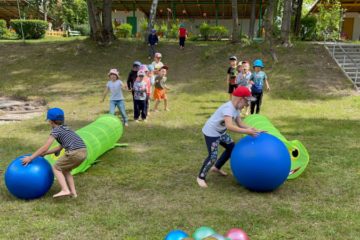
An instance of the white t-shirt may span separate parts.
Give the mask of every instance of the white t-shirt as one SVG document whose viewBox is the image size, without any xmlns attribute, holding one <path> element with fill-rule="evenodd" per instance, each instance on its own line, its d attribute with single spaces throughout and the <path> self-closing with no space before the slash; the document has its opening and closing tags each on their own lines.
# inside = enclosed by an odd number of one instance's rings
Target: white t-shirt
<svg viewBox="0 0 360 240">
<path fill-rule="evenodd" d="M 119 80 L 114 81 L 114 82 L 110 80 L 109 82 L 108 80 L 107 86 L 111 93 L 110 101 L 111 100 L 123 100 L 124 98 L 123 94 L 122 89 L 123 84 L 121 80 L 117 79 Z"/>
<path fill-rule="evenodd" d="M 239 115 L 239 111 L 234 107 L 231 101 L 228 101 L 228 102 L 220 106 L 215 112 L 207 121 L 204 126 L 202 130 L 203 134 L 210 137 L 218 137 L 222 135 L 228 129 L 226 129 L 224 117 L 226 116 L 230 116 L 231 117 L 235 120 Z"/>
</svg>

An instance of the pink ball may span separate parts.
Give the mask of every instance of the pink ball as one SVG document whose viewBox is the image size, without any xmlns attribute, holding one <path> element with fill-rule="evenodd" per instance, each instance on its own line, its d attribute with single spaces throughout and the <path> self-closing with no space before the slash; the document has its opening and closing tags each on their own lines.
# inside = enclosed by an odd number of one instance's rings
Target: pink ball
<svg viewBox="0 0 360 240">
<path fill-rule="evenodd" d="M 248 236 L 242 229 L 238 228 L 232 228 L 234 229 L 230 229 L 225 236 L 228 238 L 230 238 L 232 240 L 250 240 L 250 238 Z"/>
</svg>

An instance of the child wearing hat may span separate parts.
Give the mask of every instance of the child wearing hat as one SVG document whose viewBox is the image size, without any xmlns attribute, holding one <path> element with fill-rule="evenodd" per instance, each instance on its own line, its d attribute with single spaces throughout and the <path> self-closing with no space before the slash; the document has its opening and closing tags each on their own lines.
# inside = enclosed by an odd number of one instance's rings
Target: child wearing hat
<svg viewBox="0 0 360 240">
<path fill-rule="evenodd" d="M 123 123 L 127 128 L 128 124 L 128 118 L 126 113 L 125 106 L 124 96 L 122 90 L 122 89 L 127 90 L 126 86 L 123 83 L 119 78 L 119 73 L 117 69 L 111 69 L 108 74 L 109 78 L 109 80 L 106 85 L 106 87 L 104 91 L 102 101 L 100 102 L 104 102 L 105 98 L 109 91 L 111 92 L 110 103 L 110 108 L 109 113 L 114 115 L 115 113 L 116 107 L 118 108 L 120 113 L 122 117 Z"/>
<path fill-rule="evenodd" d="M 160 101 L 164 100 L 164 109 L 165 111 L 169 111 L 168 107 L 168 103 L 167 99 L 166 90 L 170 90 L 166 85 L 167 78 L 166 76 L 168 68 L 167 66 L 163 66 L 160 70 L 158 75 L 155 78 L 155 82 L 154 97 L 153 95 L 155 102 L 154 108 L 154 112 L 158 112 L 158 106 L 160 102 Z"/>
<path fill-rule="evenodd" d="M 147 115 L 146 104 L 146 99 L 147 93 L 146 95 L 147 89 L 147 83 L 143 80 L 146 75 L 144 71 L 140 70 L 138 72 L 138 77 L 134 83 L 134 120 L 139 123 L 139 118 L 141 114 L 141 119 L 146 122 Z"/>
<path fill-rule="evenodd" d="M 153 60 L 152 64 L 154 68 L 154 74 L 157 75 L 158 75 L 158 74 L 160 70 L 164 65 L 161 61 L 162 55 L 161 53 L 157 52 L 156 54 L 155 52 L 154 58 L 154 62 Z"/>
<path fill-rule="evenodd" d="M 262 103 L 263 91 L 263 86 L 265 82 L 266 88 L 269 92 L 270 91 L 270 87 L 268 82 L 268 78 L 265 72 L 262 70 L 264 67 L 263 61 L 260 59 L 256 59 L 253 63 L 254 72 L 252 74 L 250 78 L 251 90 L 252 94 L 256 99 L 256 101 L 252 102 L 250 108 L 251 114 L 254 114 L 255 111 L 257 115 L 260 111 L 260 108 Z M 256 107 L 256 112 L 255 110 Z"/>
<path fill-rule="evenodd" d="M 59 158 L 52 167 L 55 176 L 61 187 L 61 191 L 53 196 L 54 197 L 70 196 L 77 197 L 77 194 L 73 177 L 70 171 L 78 166 L 86 159 L 87 155 L 86 145 L 78 135 L 64 124 L 64 113 L 62 109 L 58 108 L 50 108 L 47 113 L 47 118 L 49 125 L 53 128 L 45 144 L 30 156 L 25 156 L 22 160 L 23 165 L 31 164 L 32 160 L 39 156 L 43 156 L 54 153 L 58 154 L 64 147 L 65 151 L 65 155 Z M 60 144 L 59 146 L 49 150 L 54 141 L 55 139 Z"/>
<path fill-rule="evenodd" d="M 250 71 L 250 65 L 248 61 L 243 61 L 241 64 L 241 72 L 240 70 L 236 79 L 236 84 L 237 82 L 238 86 L 243 86 L 247 87 L 251 92 L 251 88 L 250 79 L 251 75 L 252 75 Z M 250 111 L 250 110 L 249 106 L 245 106 L 243 110 L 244 110 L 244 114 L 242 115 L 249 115 Z M 239 71 L 239 68 L 238 69 Z"/>
<path fill-rule="evenodd" d="M 158 35 L 157 37 L 156 30 L 154 29 L 152 29 L 148 37 L 149 54 L 149 59 L 153 58 L 155 53 L 155 47 L 158 43 L 159 39 L 158 41 Z"/>
<path fill-rule="evenodd" d="M 251 93 L 248 88 L 241 86 L 233 91 L 231 100 L 219 107 L 215 112 L 207 121 L 202 129 L 205 139 L 206 147 L 207 145 L 208 155 L 204 161 L 197 178 L 197 182 L 199 186 L 204 188 L 207 187 L 206 178 L 209 170 L 218 173 L 224 177 L 228 174 L 220 169 L 230 157 L 235 144 L 230 135 L 226 131 L 228 130 L 237 133 L 247 134 L 256 137 L 261 131 L 246 125 L 242 122 L 238 111 L 249 105 L 249 101 L 253 101 L 255 99 L 251 95 Z M 223 146 L 225 150 L 217 160 L 219 145 Z"/>
<path fill-rule="evenodd" d="M 237 60 L 236 56 L 231 56 L 229 59 L 229 63 L 230 65 L 227 71 L 227 74 L 226 81 L 228 84 L 228 91 L 230 99 L 232 98 L 232 92 L 236 89 L 238 85 L 236 83 L 236 77 L 238 73 L 237 68 Z"/>
<path fill-rule="evenodd" d="M 183 23 L 181 23 L 179 29 L 178 33 L 179 39 L 179 43 L 180 49 L 184 49 L 185 47 L 185 41 L 187 37 L 187 31 L 185 27 L 185 24 Z"/>
</svg>

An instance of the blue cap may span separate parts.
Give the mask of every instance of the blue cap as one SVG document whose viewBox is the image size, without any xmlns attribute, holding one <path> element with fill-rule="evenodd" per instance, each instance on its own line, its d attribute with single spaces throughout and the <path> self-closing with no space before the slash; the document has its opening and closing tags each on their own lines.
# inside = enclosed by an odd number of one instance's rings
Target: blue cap
<svg viewBox="0 0 360 240">
<path fill-rule="evenodd" d="M 151 33 L 156 33 L 156 31 L 157 30 L 153 29 L 152 28 Z"/>
<path fill-rule="evenodd" d="M 135 61 L 133 64 L 133 66 L 141 66 L 142 65 L 140 61 Z"/>
<path fill-rule="evenodd" d="M 47 120 L 56 121 L 56 120 L 60 121 L 64 121 L 64 111 L 62 109 L 58 108 L 52 108 L 48 110 L 47 115 Z"/>
<path fill-rule="evenodd" d="M 253 67 L 259 67 L 264 68 L 264 65 L 262 60 L 260 59 L 258 59 L 253 62 Z"/>
<path fill-rule="evenodd" d="M 154 66 L 152 64 L 148 64 L 150 65 L 147 65 L 148 70 L 150 71 L 154 71 Z"/>
</svg>

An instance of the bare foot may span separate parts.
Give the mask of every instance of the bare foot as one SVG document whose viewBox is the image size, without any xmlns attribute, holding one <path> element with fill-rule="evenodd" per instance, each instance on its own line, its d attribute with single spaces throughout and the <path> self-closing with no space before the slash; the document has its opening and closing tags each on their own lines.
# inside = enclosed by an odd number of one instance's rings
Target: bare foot
<svg viewBox="0 0 360 240">
<path fill-rule="evenodd" d="M 71 197 L 73 198 L 77 198 L 78 197 L 77 193 L 71 193 Z"/>
<path fill-rule="evenodd" d="M 154 109 L 153 112 L 159 112 L 159 110 L 158 109 Z"/>
<path fill-rule="evenodd" d="M 212 168 L 211 166 L 211 171 L 214 172 L 215 172 L 223 176 L 227 176 L 228 174 L 224 171 L 213 166 Z"/>
<path fill-rule="evenodd" d="M 124 127 L 128 127 L 129 126 L 128 123 L 123 124 L 126 126 Z"/>
<path fill-rule="evenodd" d="M 205 180 L 201 179 L 202 178 L 197 177 L 197 182 L 199 186 L 203 188 L 207 188 L 208 186 Z"/>
<path fill-rule="evenodd" d="M 165 111 L 170 111 L 170 109 L 168 108 L 166 108 Z"/>
<path fill-rule="evenodd" d="M 70 196 L 72 194 L 70 192 L 64 191 L 60 191 L 60 192 L 54 195 L 53 194 L 53 198 L 62 197 L 66 196 Z"/>
</svg>

